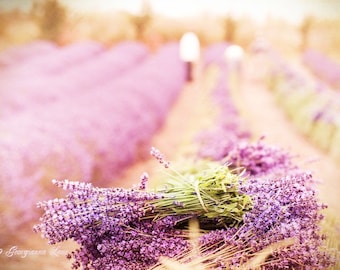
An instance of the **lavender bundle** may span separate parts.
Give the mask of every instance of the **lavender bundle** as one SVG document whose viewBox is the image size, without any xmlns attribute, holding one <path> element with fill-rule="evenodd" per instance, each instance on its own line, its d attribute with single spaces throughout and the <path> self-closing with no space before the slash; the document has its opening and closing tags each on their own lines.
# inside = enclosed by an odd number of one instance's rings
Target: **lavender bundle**
<svg viewBox="0 0 340 270">
<path fill-rule="evenodd" d="M 244 213 L 252 209 L 252 205 L 251 198 L 246 194 L 241 192 L 239 188 L 240 184 L 245 181 L 241 174 L 237 174 L 226 165 L 217 165 L 217 163 L 210 163 L 211 166 L 203 170 L 184 172 L 178 172 L 172 168 L 173 173 L 167 180 L 164 189 L 158 189 L 159 193 L 163 194 L 161 201 L 157 201 L 153 203 L 155 208 L 156 218 L 163 218 L 172 215 L 198 218 L 202 226 L 208 225 L 215 227 L 230 227 L 241 224 Z M 167 162 L 163 162 L 163 155 L 156 149 L 152 147 L 151 154 L 167 167 L 169 166 Z"/>
<path fill-rule="evenodd" d="M 81 246 L 78 250 L 69 255 L 75 259 L 73 268 L 116 269 L 146 269 L 156 264 L 161 256 L 174 257 L 188 250 L 190 245 L 185 227 L 185 222 L 192 218 L 197 218 L 202 226 L 218 227 L 222 228 L 241 225 L 244 213 L 252 209 L 251 199 L 247 194 L 240 192 L 238 187 L 244 179 L 230 171 L 227 166 L 220 165 L 199 172 L 180 174 L 174 170 L 163 189 L 153 192 L 145 190 L 147 178 L 147 174 L 142 175 L 139 189 L 105 188 L 98 188 L 89 183 L 84 183 L 53 180 L 54 184 L 70 192 L 65 198 L 55 199 L 39 203 L 38 207 L 43 208 L 44 212 L 39 224 L 34 227 L 34 231 L 39 232 L 53 244 L 70 239 L 75 241 Z M 151 152 L 165 167 L 169 167 L 169 163 L 164 160 L 162 154 L 154 147 Z"/>
<path fill-rule="evenodd" d="M 322 212 L 327 206 L 317 201 L 317 194 L 314 185 L 315 181 L 309 172 L 301 169 L 292 163 L 292 156 L 280 149 L 266 145 L 262 140 L 255 144 L 245 143 L 237 145 L 223 161 L 228 162 L 230 169 L 236 172 L 242 168 L 236 168 L 236 164 L 243 166 L 244 174 L 248 178 L 239 187 L 241 192 L 251 197 L 252 203 L 252 209 L 244 213 L 242 225 L 235 227 L 218 228 L 202 233 L 198 239 L 199 252 L 194 254 L 190 251 L 177 256 L 169 262 L 176 261 L 177 265 L 167 269 L 177 269 L 180 264 L 182 268 L 197 269 L 301 269 L 328 269 L 336 264 L 339 252 L 327 246 L 326 238 L 321 229 L 321 222 L 324 218 Z M 151 269 L 165 269 L 163 264 Z M 160 258 L 162 263 L 164 258 Z"/>
</svg>

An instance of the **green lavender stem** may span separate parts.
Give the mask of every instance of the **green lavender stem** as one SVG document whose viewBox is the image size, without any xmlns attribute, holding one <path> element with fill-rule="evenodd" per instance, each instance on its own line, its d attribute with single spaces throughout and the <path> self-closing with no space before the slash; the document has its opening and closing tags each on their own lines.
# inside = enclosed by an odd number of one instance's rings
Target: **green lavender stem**
<svg viewBox="0 0 340 270">
<path fill-rule="evenodd" d="M 242 176 L 229 169 L 227 166 L 220 165 L 194 173 L 180 175 L 176 171 L 174 176 L 172 174 L 166 183 L 164 188 L 157 190 L 157 192 L 163 194 L 163 198 L 151 202 L 154 208 L 154 214 L 156 219 L 165 217 L 171 215 L 188 215 L 188 218 L 195 216 L 201 221 L 208 222 L 214 220 L 217 226 L 233 226 L 241 223 L 245 212 L 252 209 L 252 202 L 250 196 L 239 191 L 239 184 L 244 180 Z"/>
</svg>

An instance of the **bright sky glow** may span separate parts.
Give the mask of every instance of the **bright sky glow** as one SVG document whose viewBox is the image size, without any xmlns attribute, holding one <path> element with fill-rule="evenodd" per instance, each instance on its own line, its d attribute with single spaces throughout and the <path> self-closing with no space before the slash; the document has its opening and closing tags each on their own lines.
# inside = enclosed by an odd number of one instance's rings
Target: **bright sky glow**
<svg viewBox="0 0 340 270">
<path fill-rule="evenodd" d="M 285 18 L 293 22 L 298 22 L 306 15 L 320 16 L 330 18 L 340 18 L 340 0 L 236 0 L 150 0 L 149 1 L 154 12 L 173 17 L 193 16 L 210 13 L 219 15 L 232 14 L 237 16 L 242 15 L 249 15 L 262 22 L 268 15 Z M 141 9 L 143 0 L 58 0 L 62 3 L 75 10 L 84 11 L 98 11 L 102 12 L 116 10 L 126 10 L 133 13 L 138 13 Z M 8 10 L 15 8 L 19 8 L 23 10 L 29 10 L 33 1 L 31 0 L 0 0 L 0 9 Z"/>
</svg>

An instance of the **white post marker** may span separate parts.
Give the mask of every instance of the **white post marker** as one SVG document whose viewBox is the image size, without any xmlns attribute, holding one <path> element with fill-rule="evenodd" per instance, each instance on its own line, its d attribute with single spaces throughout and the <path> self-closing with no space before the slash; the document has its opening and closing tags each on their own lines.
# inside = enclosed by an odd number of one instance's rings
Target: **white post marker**
<svg viewBox="0 0 340 270">
<path fill-rule="evenodd" d="M 227 62 L 229 68 L 236 71 L 236 72 L 240 73 L 242 72 L 242 68 L 244 56 L 244 52 L 243 48 L 237 45 L 231 45 L 227 47 L 225 51 L 225 59 Z"/>
<path fill-rule="evenodd" d="M 226 48 L 226 49 L 224 53 L 225 61 L 227 62 L 228 70 L 228 71 L 230 75 L 230 79 L 232 80 L 232 84 L 238 89 L 240 89 L 242 80 L 243 70 L 244 52 L 243 48 L 237 45 L 231 45 Z"/>
<path fill-rule="evenodd" d="M 184 34 L 183 35 L 180 40 L 180 59 L 187 64 L 187 79 L 188 81 L 192 81 L 195 77 L 195 72 L 198 61 L 199 63 L 200 55 L 200 43 L 198 38 L 196 34 L 192 32 L 188 32 Z"/>
</svg>

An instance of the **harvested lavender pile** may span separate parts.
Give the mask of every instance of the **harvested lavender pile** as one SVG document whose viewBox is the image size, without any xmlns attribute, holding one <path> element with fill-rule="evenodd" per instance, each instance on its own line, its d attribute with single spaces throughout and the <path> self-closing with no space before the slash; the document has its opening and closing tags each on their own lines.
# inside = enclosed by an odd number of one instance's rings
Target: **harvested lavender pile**
<svg viewBox="0 0 340 270">
<path fill-rule="evenodd" d="M 55 185 L 69 191 L 66 197 L 42 202 L 37 205 L 45 211 L 38 224 L 33 228 L 38 232 L 52 244 L 71 239 L 75 241 L 81 246 L 68 257 L 74 259 L 73 269 L 158 269 L 160 258 L 168 257 L 192 266 L 197 263 L 208 269 L 250 269 L 261 266 L 261 269 L 325 269 L 334 264 L 335 257 L 324 246 L 324 237 L 320 232 L 319 223 L 323 217 L 320 212 L 325 206 L 318 203 L 311 174 L 291 165 L 290 157 L 283 152 L 279 154 L 279 149 L 269 151 L 262 143 L 244 145 L 233 150 L 229 163 L 221 163 L 203 160 L 196 166 L 176 171 L 157 149 L 152 148 L 151 153 L 168 171 L 164 186 L 154 191 L 148 191 L 146 187 L 149 176 L 145 173 L 141 175 L 139 187 L 130 189 L 94 187 L 91 183 L 53 180 Z M 266 151 L 268 158 L 263 160 L 271 163 L 271 169 L 254 170 L 253 166 L 241 168 L 237 168 L 232 164 L 233 156 L 238 156 L 239 164 L 250 164 L 251 155 L 244 154 L 251 149 Z M 193 245 L 189 238 L 188 221 L 196 218 L 202 231 L 199 237 L 199 254 L 192 254 Z M 267 256 L 255 264 L 246 264 L 269 247 L 272 248 Z M 273 162 L 279 155 L 282 162 Z M 285 163 L 287 170 L 283 169 Z"/>
<path fill-rule="evenodd" d="M 98 188 L 89 183 L 53 180 L 54 185 L 69 191 L 66 197 L 38 203 L 38 207 L 42 208 L 44 212 L 39 224 L 34 227 L 35 232 L 39 232 L 53 244 L 70 239 L 74 240 L 80 245 L 79 249 L 68 256 L 74 259 L 73 269 L 147 269 L 156 264 L 161 256 L 175 257 L 189 250 L 191 245 L 188 239 L 187 222 L 193 218 L 197 218 L 203 227 L 223 228 L 236 227 L 243 223 L 244 214 L 252 209 L 252 202 L 250 196 L 240 191 L 239 187 L 244 180 L 242 176 L 236 174 L 225 165 L 216 165 L 200 171 L 182 173 L 172 170 L 164 187 L 153 192 L 146 191 L 147 174 L 142 174 L 139 188 L 133 189 L 111 188 Z M 152 148 L 151 153 L 166 169 L 170 166 L 157 149 Z"/>
</svg>

